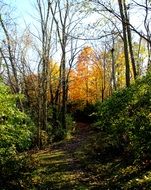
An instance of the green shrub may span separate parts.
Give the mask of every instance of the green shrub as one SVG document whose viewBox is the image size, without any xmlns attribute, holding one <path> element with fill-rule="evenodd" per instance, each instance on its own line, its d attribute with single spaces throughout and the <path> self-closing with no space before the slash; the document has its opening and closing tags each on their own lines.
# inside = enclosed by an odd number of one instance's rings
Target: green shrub
<svg viewBox="0 0 151 190">
<path fill-rule="evenodd" d="M 14 151 L 9 149 L 9 150 L 7 153 L 7 157 L 3 163 L 1 163 L 1 168 L 0 179 L 1 189 L 5 190 L 16 189 L 27 189 L 31 188 L 32 185 L 31 174 L 34 170 L 38 162 L 28 154 L 24 153 L 20 154 L 16 154 L 10 151 Z"/>
<path fill-rule="evenodd" d="M 74 122 L 73 118 L 71 114 L 66 114 L 66 128 L 67 126 L 66 135 L 66 139 L 70 139 L 71 138 L 73 133 L 74 133 L 75 129 L 75 120 Z"/>
<path fill-rule="evenodd" d="M 107 100 L 99 105 L 98 106 L 98 114 L 99 120 L 95 123 L 95 127 L 100 128 L 100 130 L 106 131 L 109 134 L 113 134 L 113 139 L 117 139 L 116 145 L 120 146 L 123 145 L 124 149 L 134 154 L 137 159 L 148 156 L 151 157 L 151 75 L 149 74 L 141 80 L 139 80 L 134 84 L 130 86 L 130 87 L 115 93 Z"/>
<path fill-rule="evenodd" d="M 71 137 L 73 132 L 74 132 L 75 128 L 75 123 L 71 114 L 67 113 L 69 114 L 66 114 L 66 129 L 64 129 L 59 121 L 57 121 L 57 125 L 52 127 L 51 135 L 50 135 L 52 139 L 52 141 L 56 142 L 59 141 L 63 140 L 63 139 L 67 138 L 67 139 Z"/>
<path fill-rule="evenodd" d="M 22 170 L 23 166 L 25 166 L 25 160 L 27 160 L 22 157 L 18 156 L 18 152 L 21 152 L 28 149 L 31 146 L 34 128 L 34 126 L 29 117 L 24 113 L 19 110 L 16 105 L 17 99 L 20 98 L 18 95 L 14 95 L 10 92 L 9 88 L 0 81 L 0 132 L 1 136 L 0 141 L 0 167 L 2 171 L 2 176 L 0 176 L 1 182 L 1 183 L 5 182 L 5 184 L 9 184 L 17 182 Z"/>
</svg>

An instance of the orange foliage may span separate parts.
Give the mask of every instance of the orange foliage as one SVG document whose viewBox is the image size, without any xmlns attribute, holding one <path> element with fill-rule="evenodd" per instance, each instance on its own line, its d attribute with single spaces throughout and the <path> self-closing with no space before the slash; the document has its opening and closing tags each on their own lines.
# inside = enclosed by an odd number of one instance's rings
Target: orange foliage
<svg viewBox="0 0 151 190">
<path fill-rule="evenodd" d="M 113 89 L 111 80 L 112 78 L 112 63 L 110 51 L 103 51 L 98 53 L 91 47 L 85 47 L 79 55 L 77 60 L 76 67 L 70 70 L 68 88 L 68 100 L 72 102 L 83 102 L 84 104 L 89 103 L 94 103 L 97 101 L 103 100 L 107 97 L 111 95 Z M 59 69 L 60 69 L 58 64 L 51 59 L 49 63 L 48 74 L 48 83 L 47 94 L 48 102 L 51 102 L 51 98 L 53 100 L 56 92 L 59 86 L 59 81 L 60 73 Z M 124 56 L 122 51 L 116 55 L 115 67 L 116 83 L 118 89 L 123 87 L 125 84 L 125 71 Z M 36 103 L 36 98 L 38 94 L 38 75 L 29 75 L 26 79 L 27 83 L 26 84 L 28 91 L 29 96 L 33 105 Z"/>
<path fill-rule="evenodd" d="M 82 100 L 86 103 L 93 103 L 100 98 L 100 87 L 99 83 L 100 80 L 101 70 L 98 65 L 99 65 L 99 62 L 96 56 L 96 54 L 94 50 L 90 47 L 85 47 L 82 51 L 78 58 L 77 65 L 76 69 L 71 71 L 70 75 L 69 92 L 69 99 L 72 100 Z"/>
</svg>

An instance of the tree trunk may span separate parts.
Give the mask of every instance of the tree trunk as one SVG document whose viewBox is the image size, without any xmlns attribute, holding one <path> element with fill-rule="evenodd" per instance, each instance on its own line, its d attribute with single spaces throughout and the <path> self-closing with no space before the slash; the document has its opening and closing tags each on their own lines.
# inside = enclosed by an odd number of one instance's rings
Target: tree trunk
<svg viewBox="0 0 151 190">
<path fill-rule="evenodd" d="M 125 1 L 125 0 L 124 1 L 124 9 L 126 21 L 125 25 L 126 23 L 127 36 L 129 48 L 130 58 L 131 58 L 132 68 L 135 81 L 137 77 L 137 74 L 135 60 L 133 51 L 132 40 L 131 32 L 129 19 L 127 11 L 127 7 Z"/>
<path fill-rule="evenodd" d="M 63 129 L 66 129 L 66 66 L 65 62 L 66 63 L 65 57 L 65 53 L 63 50 L 61 65 L 62 63 L 62 104 L 61 115 L 62 125 Z"/>
<path fill-rule="evenodd" d="M 116 85 L 115 72 L 115 64 L 114 51 L 114 46 L 111 51 L 112 61 L 112 80 L 113 84 L 113 88 L 116 92 Z"/>
<path fill-rule="evenodd" d="M 124 13 L 123 6 L 123 2 L 122 0 L 118 0 L 118 2 L 121 18 L 123 30 L 123 34 L 124 46 L 125 62 L 125 66 L 126 72 L 125 70 L 126 82 L 126 86 L 129 87 L 130 85 L 130 73 L 129 58 L 128 46 L 127 39 L 127 35 L 126 30 L 127 28 L 126 23 L 126 19 Z"/>
</svg>

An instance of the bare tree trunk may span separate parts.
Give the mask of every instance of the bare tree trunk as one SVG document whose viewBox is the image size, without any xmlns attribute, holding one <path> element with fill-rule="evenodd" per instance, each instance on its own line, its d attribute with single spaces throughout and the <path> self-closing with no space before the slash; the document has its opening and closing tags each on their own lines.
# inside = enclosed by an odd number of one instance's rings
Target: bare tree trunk
<svg viewBox="0 0 151 190">
<path fill-rule="evenodd" d="M 136 67 L 135 60 L 133 51 L 132 40 L 131 32 L 129 18 L 127 11 L 127 7 L 125 1 L 125 0 L 124 1 L 124 9 L 126 21 L 125 25 L 126 23 L 127 37 L 129 47 L 129 51 L 132 65 L 132 68 L 135 81 L 137 77 L 137 75 Z"/>
<path fill-rule="evenodd" d="M 114 36 L 112 36 L 112 44 L 113 42 L 111 51 L 112 63 L 112 78 L 113 88 L 116 92 L 117 88 L 116 87 L 116 82 L 115 69 L 115 58 L 114 54 L 115 50 L 114 48 L 115 44 L 114 40 Z"/>
<path fill-rule="evenodd" d="M 62 56 L 62 62 L 61 60 L 62 68 L 62 105 L 61 112 L 62 126 L 65 130 L 66 128 L 66 66 L 65 55 L 65 51 Z"/>
<path fill-rule="evenodd" d="M 102 94 L 102 103 L 104 100 L 105 96 L 106 82 L 106 48 L 103 56 L 103 70 L 102 83 L 101 96 Z"/>
<path fill-rule="evenodd" d="M 9 35 L 9 33 L 3 20 L 1 14 L 0 15 L 0 24 L 4 33 L 5 37 L 6 37 L 6 41 L 3 42 L 6 49 L 8 55 L 6 56 L 2 49 L 3 48 L 0 48 L 0 52 L 4 61 L 6 65 L 8 77 L 9 83 L 10 84 L 13 91 L 13 93 L 17 93 L 18 94 L 20 93 L 20 89 L 18 77 L 16 62 L 16 56 L 15 58 L 16 48 L 16 43 Z M 23 111 L 24 110 L 23 106 L 22 101 L 19 96 L 17 103 L 19 109 Z"/>
<path fill-rule="evenodd" d="M 60 1 L 58 0 L 56 6 L 58 6 L 59 16 L 61 27 L 60 29 L 60 27 L 57 20 L 55 13 L 51 7 L 51 12 L 53 17 L 56 24 L 56 28 L 58 35 L 59 41 L 61 48 L 62 54 L 61 58 L 60 73 L 60 79 L 61 83 L 59 83 L 59 85 L 61 84 L 62 93 L 62 97 L 61 99 L 62 103 L 61 108 L 61 123 L 63 128 L 66 129 L 66 111 L 67 95 L 66 72 L 66 53 L 67 39 L 67 35 L 68 31 L 67 30 L 70 25 L 70 23 L 68 27 L 67 24 L 67 20 L 69 12 L 69 4 L 68 0 L 66 0 L 65 11 L 64 16 L 62 15 L 62 11 L 60 5 Z"/>
<path fill-rule="evenodd" d="M 123 1 L 124 0 L 118 0 L 118 2 L 121 18 L 123 30 L 123 34 L 124 46 L 125 62 L 125 66 L 126 72 L 125 71 L 126 81 L 126 86 L 129 87 L 130 85 L 130 73 L 129 58 L 128 46 L 127 39 L 127 34 L 126 32 L 127 28 L 126 23 L 126 19 L 124 14 Z"/>
<path fill-rule="evenodd" d="M 145 14 L 144 25 L 146 32 L 147 36 L 146 34 L 148 40 L 147 43 L 148 57 L 147 70 L 149 70 L 150 72 L 151 68 L 151 36 L 150 25 L 150 21 L 148 17 L 149 15 L 149 1 L 147 0 L 145 0 Z"/>
<path fill-rule="evenodd" d="M 38 115 L 38 126 L 37 137 L 39 149 L 41 146 L 41 130 L 43 130 L 47 131 L 48 123 L 48 95 L 49 87 L 50 87 L 48 83 L 49 79 L 49 68 L 51 41 L 52 36 L 53 20 L 54 19 L 50 18 L 50 10 L 51 4 L 50 0 L 47 0 L 46 4 L 43 0 L 37 0 L 37 8 L 40 18 L 40 22 L 41 36 L 39 37 L 40 36 L 36 37 L 40 40 L 41 46 L 39 52 L 39 59 L 40 57 L 38 68 Z"/>
<path fill-rule="evenodd" d="M 8 52 L 10 64 L 11 64 L 12 71 L 15 82 L 14 86 L 15 92 L 13 93 L 19 93 L 19 84 L 17 75 L 17 71 L 15 62 L 15 58 L 13 54 L 13 50 L 11 46 L 11 40 L 7 30 L 1 16 L 0 14 L 0 23 L 6 37 L 7 42 L 8 43 L 3 45 L 7 45 Z"/>
</svg>

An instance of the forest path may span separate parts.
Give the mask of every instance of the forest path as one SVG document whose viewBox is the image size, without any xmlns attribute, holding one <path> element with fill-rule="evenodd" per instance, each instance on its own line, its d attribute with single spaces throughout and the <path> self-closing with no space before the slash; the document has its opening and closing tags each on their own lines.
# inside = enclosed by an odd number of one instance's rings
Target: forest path
<svg viewBox="0 0 151 190">
<path fill-rule="evenodd" d="M 102 132 L 94 131 L 92 127 L 85 123 L 77 123 L 73 137 L 69 140 L 64 140 L 58 143 L 51 144 L 51 147 L 33 154 L 33 157 L 37 158 L 39 162 L 35 169 L 32 173 L 32 186 L 31 190 L 98 190 L 129 190 L 127 189 L 136 190 L 134 189 L 143 190 L 141 189 L 147 190 L 151 189 L 151 164 L 148 163 L 144 164 L 140 163 L 135 163 L 123 155 L 118 155 L 117 152 L 107 148 L 110 141 L 108 135 Z M 108 151 L 103 151 L 106 149 Z"/>
<path fill-rule="evenodd" d="M 93 132 L 89 124 L 83 123 L 77 123 L 73 137 L 69 140 L 65 140 L 61 142 L 57 143 L 55 143 L 48 149 L 39 151 L 33 156 L 39 159 L 39 165 L 37 169 L 33 174 L 33 182 L 35 189 L 44 189 L 42 190 L 51 189 L 63 189 L 68 190 L 77 189 L 81 190 L 86 189 L 90 189 L 90 184 L 88 183 L 89 179 L 87 179 L 86 174 L 87 172 L 84 167 L 85 163 L 80 161 L 84 159 L 84 155 L 83 152 L 80 152 L 80 147 L 84 144 L 88 137 L 89 135 L 90 137 Z"/>
</svg>

